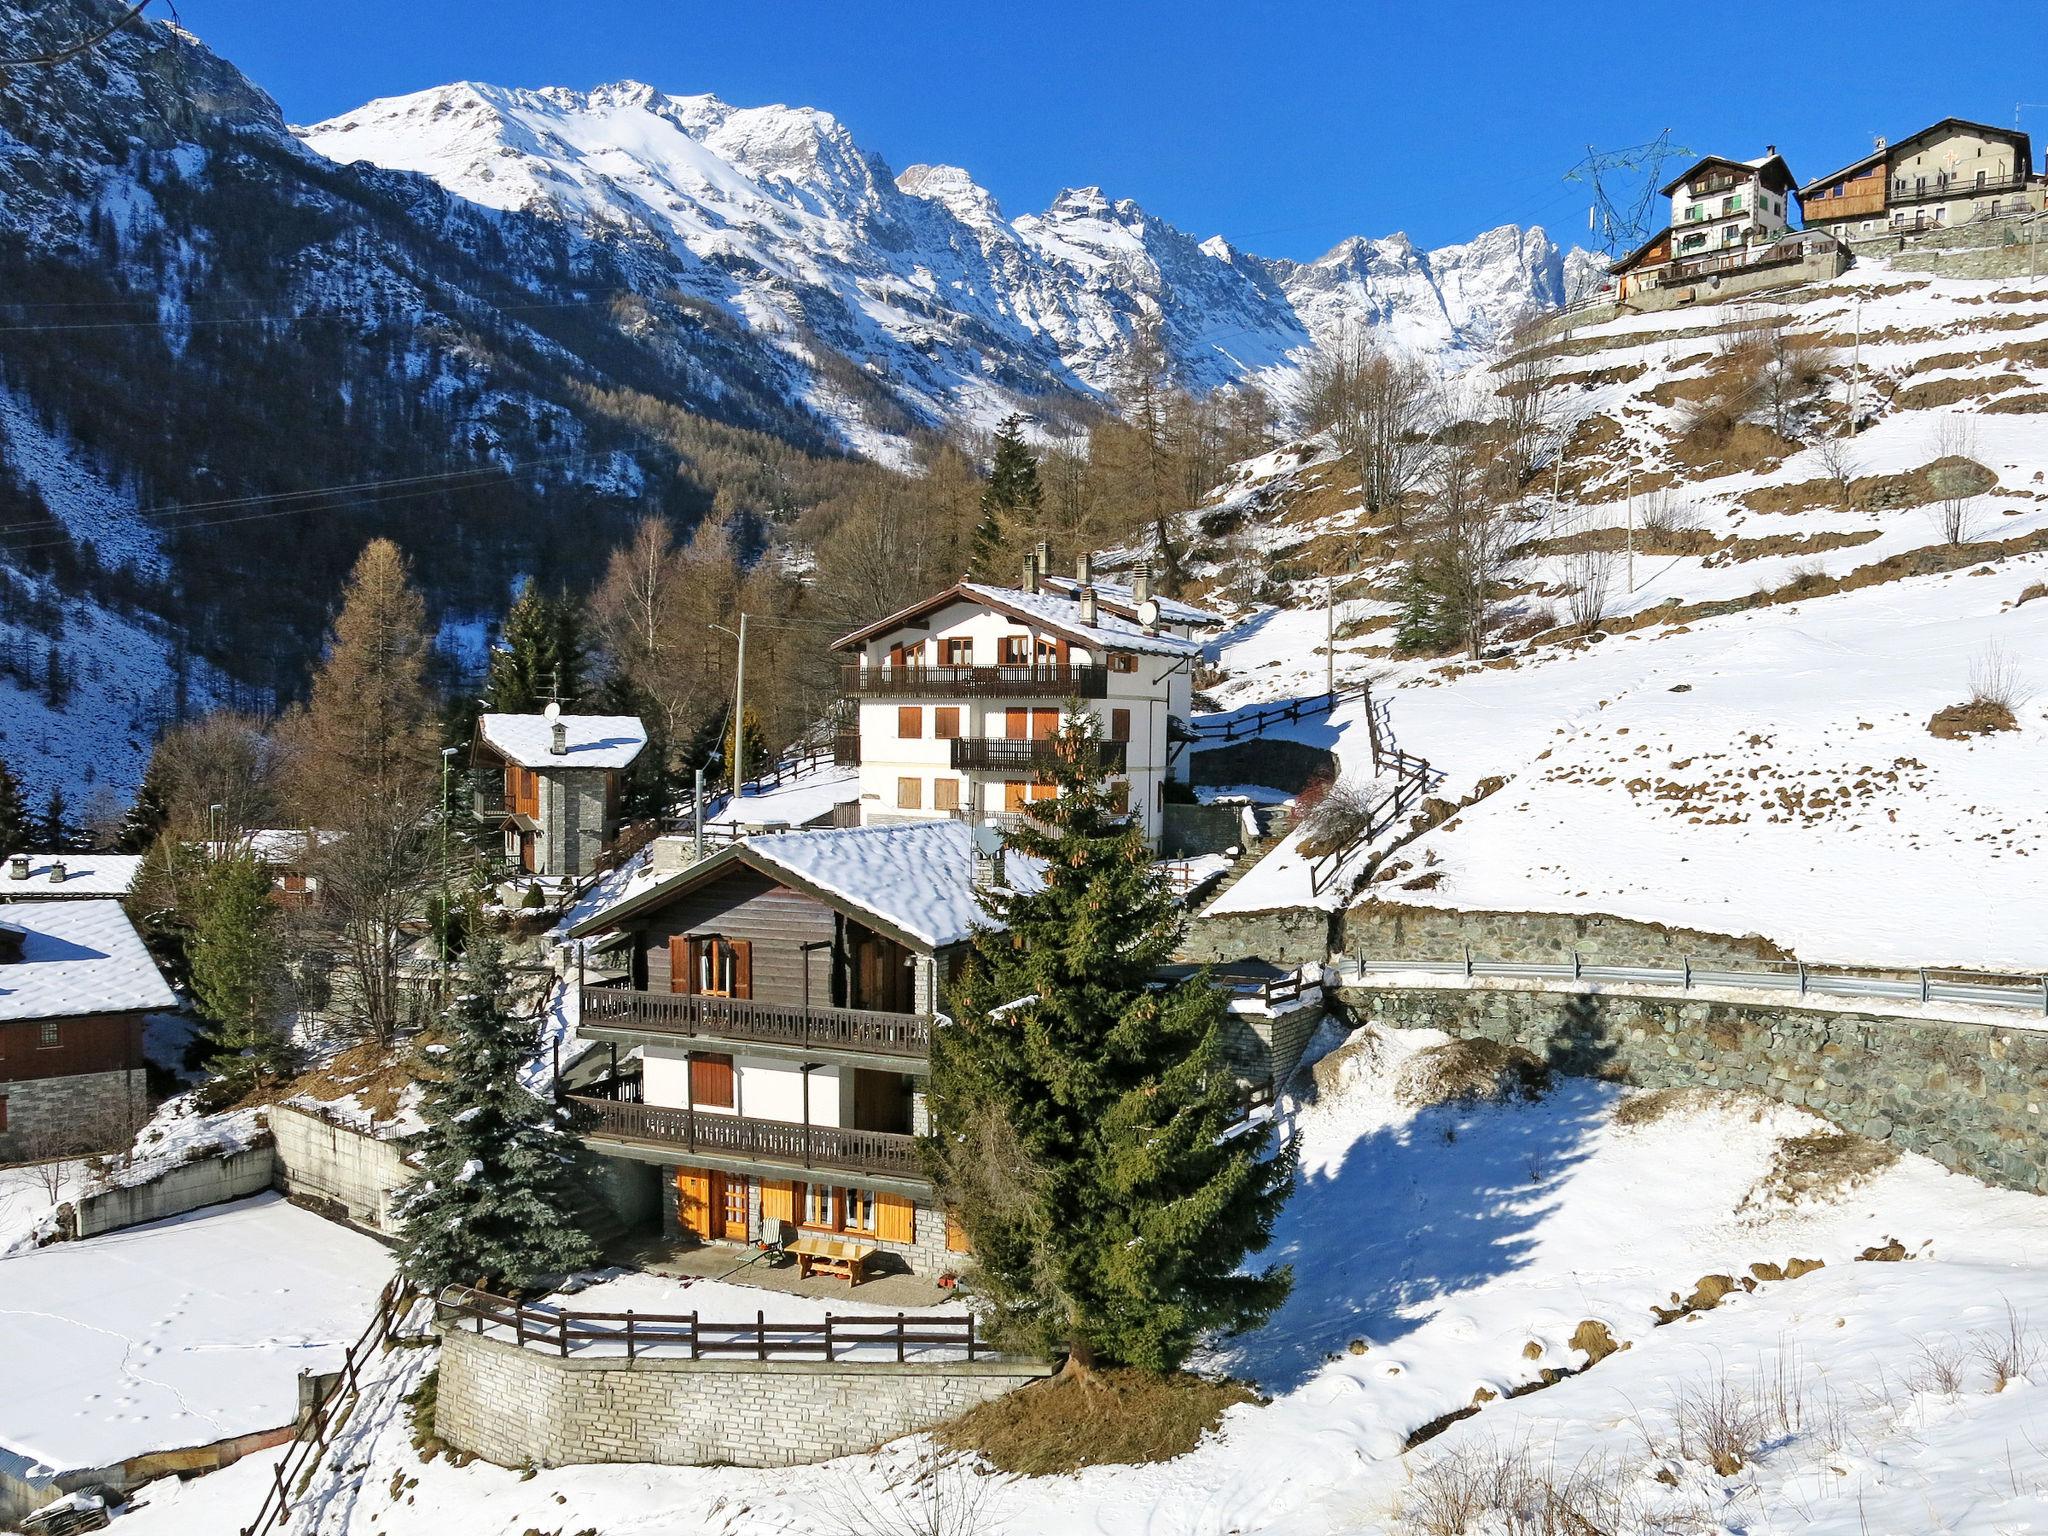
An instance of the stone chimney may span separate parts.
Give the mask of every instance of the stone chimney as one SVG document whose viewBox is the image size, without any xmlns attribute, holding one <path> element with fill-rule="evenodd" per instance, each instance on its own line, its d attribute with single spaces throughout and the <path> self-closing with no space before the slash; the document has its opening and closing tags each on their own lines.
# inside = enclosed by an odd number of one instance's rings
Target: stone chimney
<svg viewBox="0 0 2048 1536">
<path fill-rule="evenodd" d="M 1076 594 L 1079 622 L 1086 626 L 1093 627 L 1097 622 L 1097 595 L 1093 585 L 1082 585 L 1077 590 Z"/>
<path fill-rule="evenodd" d="M 1874 151 L 1880 153 L 1888 149 L 1888 138 L 1883 135 L 1877 135 L 1874 140 Z"/>
<path fill-rule="evenodd" d="M 1140 602 L 1146 601 L 1152 597 L 1152 574 L 1149 564 L 1141 564 L 1134 573 L 1131 585 L 1134 600 Z"/>
<path fill-rule="evenodd" d="M 1023 558 L 1022 591 L 1036 594 L 1039 590 L 1039 571 L 1037 551 L 1026 551 Z"/>
<path fill-rule="evenodd" d="M 551 733 L 550 754 L 556 756 L 563 756 L 567 754 L 567 733 L 565 724 L 558 719 L 552 723 Z"/>
<path fill-rule="evenodd" d="M 1077 554 L 1076 563 L 1075 580 L 1079 586 L 1089 586 L 1092 582 L 1092 572 L 1093 558 L 1091 553 L 1085 551 Z"/>
<path fill-rule="evenodd" d="M 1766 158 L 1772 158 L 1776 156 L 1778 152 L 1776 144 L 1767 144 L 1766 149 Z"/>
<path fill-rule="evenodd" d="M 1049 541 L 1041 540 L 1035 544 L 1035 556 L 1037 568 L 1041 576 L 1050 574 L 1052 565 L 1051 556 L 1051 546 Z"/>
<path fill-rule="evenodd" d="M 48 879 L 53 884 L 63 884 L 68 877 L 66 863 L 61 858 L 53 861 Z"/>
<path fill-rule="evenodd" d="M 7 879 L 27 881 L 30 871 L 30 863 L 28 855 L 24 853 L 17 853 L 10 857 L 7 863 Z"/>
<path fill-rule="evenodd" d="M 972 854 L 971 882 L 976 888 L 987 889 L 1002 885 L 1004 881 L 1004 851 L 1000 832 L 993 826 L 978 823 L 971 828 Z"/>
</svg>

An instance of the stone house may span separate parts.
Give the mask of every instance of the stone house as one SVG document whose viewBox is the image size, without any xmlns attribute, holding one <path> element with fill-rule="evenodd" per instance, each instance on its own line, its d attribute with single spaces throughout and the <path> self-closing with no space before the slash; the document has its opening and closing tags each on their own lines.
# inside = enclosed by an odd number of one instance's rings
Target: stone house
<svg viewBox="0 0 2048 1536">
<path fill-rule="evenodd" d="M 1872 153 L 1806 184 L 1800 195 L 1807 225 L 1847 237 L 1915 232 L 2042 209 L 2045 180 L 2035 171 L 2030 140 L 2026 133 L 1950 117 L 1899 140 L 1878 139 Z"/>
<path fill-rule="evenodd" d="M 486 713 L 479 718 L 471 754 L 475 814 L 480 821 L 502 830 L 504 860 L 521 871 L 546 879 L 588 876 L 619 830 L 619 809 L 625 775 L 647 746 L 646 728 L 636 716 L 565 715 L 554 703 L 538 714 Z"/>
<path fill-rule="evenodd" d="M 857 729 L 842 736 L 841 759 L 860 765 L 860 817 L 864 825 L 946 818 L 980 821 L 1020 812 L 1028 801 L 1055 793 L 1044 769 L 1070 707 L 1088 711 L 1098 722 L 1107 767 L 1152 847 L 1158 847 L 1169 783 L 1186 783 L 1193 670 L 1201 657 L 1202 635 L 1222 622 L 1214 613 L 1156 596 L 1142 568 L 1126 584 L 1099 579 L 1090 556 L 1079 557 L 1072 580 L 1048 574 L 1049 549 L 1043 544 L 1026 557 L 1019 587 L 964 581 L 841 639 L 843 692 L 853 700 Z"/>
<path fill-rule="evenodd" d="M 148 1114 L 143 1034 L 146 1013 L 174 1008 L 178 1002 L 118 901 L 99 899 L 0 901 L 0 1160 L 103 1149 L 128 1137 Z"/>
</svg>

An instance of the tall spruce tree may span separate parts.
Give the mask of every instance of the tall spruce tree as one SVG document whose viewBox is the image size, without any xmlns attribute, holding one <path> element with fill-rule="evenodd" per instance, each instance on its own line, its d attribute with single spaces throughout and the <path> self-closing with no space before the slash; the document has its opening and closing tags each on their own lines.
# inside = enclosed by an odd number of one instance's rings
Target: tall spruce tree
<svg viewBox="0 0 2048 1536">
<path fill-rule="evenodd" d="M 924 1145 L 941 1197 L 964 1227 L 998 1335 L 1019 1346 L 1066 1355 L 1068 1374 L 1085 1377 L 1096 1364 L 1124 1364 L 1163 1374 L 1182 1364 L 1205 1334 L 1256 1326 L 1285 1298 L 1293 1278 L 1285 1267 L 1245 1272 L 1244 1258 L 1263 1248 L 1293 1182 L 1293 1151 L 1257 1134 L 1224 1135 L 1242 1117 L 1237 1085 L 1225 1057 L 1226 998 L 1201 977 L 1162 987 L 1154 980 L 1177 946 L 1184 920 L 1175 897 L 1153 871 L 1137 828 L 1118 812 L 1101 771 L 1096 725 L 1081 711 L 1057 739 L 1056 798 L 1031 804 L 1029 817 L 1005 835 L 1006 859 L 1028 858 L 1043 873 L 1040 890 L 992 887 L 984 902 L 1002 928 L 977 934 L 972 960 L 950 997 L 954 1019 L 934 1037 L 930 1099 L 935 1133 Z"/>
<path fill-rule="evenodd" d="M 20 783 L 5 760 L 0 758 L 0 858 L 29 847 L 32 832 L 31 819 Z"/>
<path fill-rule="evenodd" d="M 503 631 L 503 646 L 492 655 L 487 697 L 488 707 L 497 713 L 528 713 L 537 711 L 551 699 L 571 702 L 581 693 L 586 649 L 579 610 L 571 598 L 550 599 L 529 578 L 507 615 Z"/>
<path fill-rule="evenodd" d="M 78 844 L 79 830 L 70 818 L 68 805 L 60 787 L 53 786 L 36 829 L 36 838 L 42 848 L 54 852 L 70 851 Z"/>
<path fill-rule="evenodd" d="M 211 1066 L 239 1086 L 287 1066 L 290 1046 L 281 1025 L 287 994 L 280 911 L 272 897 L 272 879 L 266 868 L 244 849 L 211 860 L 197 881 L 185 951 L 193 992 L 213 1050 Z"/>
<path fill-rule="evenodd" d="M 153 757 L 137 790 L 136 797 L 123 816 L 115 836 L 115 851 L 126 854 L 147 854 L 169 821 L 170 813 L 169 799 L 164 790 L 159 765 Z"/>
<path fill-rule="evenodd" d="M 503 1001 L 507 983 L 502 942 L 485 930 L 473 935 L 464 955 L 461 990 L 446 1016 L 452 1037 L 442 1063 L 445 1073 L 427 1086 L 423 1108 L 428 1127 L 422 1145 L 422 1174 L 401 1211 L 401 1263 L 422 1287 L 481 1283 L 516 1288 L 596 1262 L 597 1250 L 569 1214 L 563 1196 L 574 1145 L 556 1124 L 555 1111 L 520 1084 L 519 1073 L 535 1048 L 535 1027 L 510 1015 Z"/>
<path fill-rule="evenodd" d="M 1026 417 L 1016 413 L 1005 419 L 997 432 L 990 475 L 980 499 L 980 519 L 971 535 L 970 572 L 981 581 L 1002 580 L 1008 573 L 1002 569 L 1005 553 L 1012 541 L 1027 542 L 1038 530 L 1042 517 L 1043 495 L 1037 460 L 1022 435 Z"/>
</svg>

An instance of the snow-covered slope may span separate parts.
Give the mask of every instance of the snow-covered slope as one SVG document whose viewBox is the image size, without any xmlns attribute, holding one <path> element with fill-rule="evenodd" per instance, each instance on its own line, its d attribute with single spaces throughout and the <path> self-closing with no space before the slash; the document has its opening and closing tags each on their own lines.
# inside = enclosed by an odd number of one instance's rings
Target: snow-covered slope
<svg viewBox="0 0 2048 1536">
<path fill-rule="evenodd" d="M 1314 341 L 1374 330 L 1411 349 L 1462 358 L 1531 310 L 1555 307 L 1576 267 L 1541 230 L 1504 226 L 1465 244 L 1422 252 L 1404 237 L 1348 240 L 1313 264 L 1274 261 L 1241 253 L 1219 238 L 1202 241 L 1095 186 L 1062 192 L 1044 212 L 1010 219 L 965 169 L 919 164 L 896 176 L 829 114 L 804 107 L 737 108 L 712 96 L 674 96 L 628 81 L 587 92 L 511 90 L 468 82 L 378 101 L 299 132 L 306 143 L 330 158 L 422 173 L 475 204 L 555 218 L 635 258 L 815 363 L 820 346 L 840 352 L 920 417 L 991 417 L 1045 389 L 1108 390 L 1128 363 L 1133 336 L 1153 322 L 1186 382 L 1207 387 L 1287 368 Z M 814 369 L 806 399 L 860 439 L 862 414 L 825 369 Z"/>
</svg>

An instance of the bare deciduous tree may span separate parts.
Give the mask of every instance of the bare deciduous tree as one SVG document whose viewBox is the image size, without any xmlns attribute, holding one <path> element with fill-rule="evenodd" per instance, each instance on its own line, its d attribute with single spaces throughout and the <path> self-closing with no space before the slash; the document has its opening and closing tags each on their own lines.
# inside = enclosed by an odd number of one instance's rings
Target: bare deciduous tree
<svg viewBox="0 0 2048 1536">
<path fill-rule="evenodd" d="M 1427 474 L 1430 458 L 1426 432 L 1438 409 L 1432 376 L 1418 363 L 1383 350 L 1368 340 L 1341 336 L 1329 347 L 1315 354 L 1305 369 L 1299 395 L 1300 414 L 1309 431 L 1327 433 L 1358 479 L 1362 503 L 1370 519 L 1391 518 L 1397 530 L 1405 529 L 1404 502 Z"/>
<path fill-rule="evenodd" d="M 1571 628 L 1582 636 L 1599 630 L 1607 614 L 1615 555 L 1605 548 L 1589 547 L 1574 551 L 1565 561 L 1565 580 L 1571 585 L 1566 602 Z"/>
<path fill-rule="evenodd" d="M 1838 506 L 1844 510 L 1849 509 L 1851 502 L 1851 487 L 1860 465 L 1851 439 L 1831 434 L 1815 443 L 1816 452 L 1826 477 L 1835 490 Z"/>
</svg>

